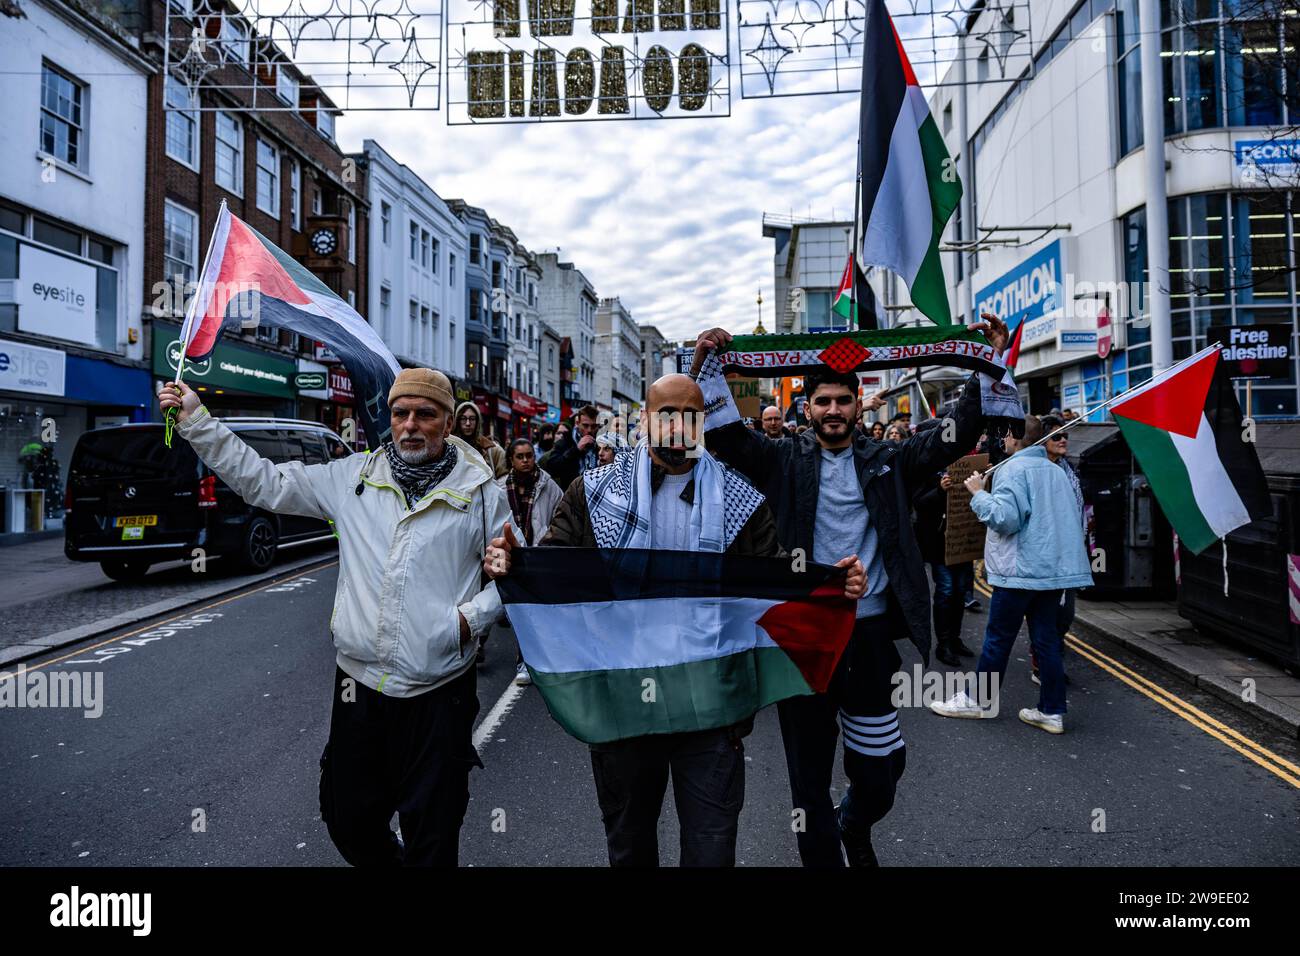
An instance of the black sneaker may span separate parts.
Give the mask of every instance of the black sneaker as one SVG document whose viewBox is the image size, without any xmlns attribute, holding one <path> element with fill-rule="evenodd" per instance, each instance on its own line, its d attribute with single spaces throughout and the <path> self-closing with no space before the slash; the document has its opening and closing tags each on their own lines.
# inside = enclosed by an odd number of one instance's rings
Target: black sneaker
<svg viewBox="0 0 1300 956">
<path fill-rule="evenodd" d="M 979 600 L 973 597 L 972 597 L 964 603 L 964 607 L 967 611 L 974 612 L 979 612 L 982 610 L 982 606 Z"/>
<path fill-rule="evenodd" d="M 956 668 L 961 666 L 961 663 L 951 647 L 945 643 L 938 643 L 935 649 L 934 657 L 941 663 L 948 667 Z"/>
<path fill-rule="evenodd" d="M 964 657 L 972 657 L 976 656 L 975 652 L 959 638 L 955 638 L 950 643 L 950 649 L 954 651 L 958 655 Z"/>
<path fill-rule="evenodd" d="M 840 831 L 840 838 L 845 850 L 850 867 L 880 867 L 872 845 L 869 828 L 863 833 L 847 830 L 843 824 L 842 808 L 836 807 L 836 818 Z"/>
</svg>

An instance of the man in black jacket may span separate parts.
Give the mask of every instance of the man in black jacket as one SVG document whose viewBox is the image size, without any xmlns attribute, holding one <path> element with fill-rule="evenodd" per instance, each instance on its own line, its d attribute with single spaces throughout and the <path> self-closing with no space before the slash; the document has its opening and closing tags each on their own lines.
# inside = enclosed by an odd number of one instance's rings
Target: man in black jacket
<svg viewBox="0 0 1300 956">
<path fill-rule="evenodd" d="M 947 423 L 895 445 L 856 434 L 853 426 L 862 413 L 856 374 L 827 370 L 803 378 L 811 427 L 800 436 L 773 441 L 736 422 L 708 431 L 707 446 L 713 455 L 745 474 L 766 497 L 775 514 L 780 545 L 797 558 L 831 564 L 848 554 L 857 554 L 867 569 L 866 594 L 860 599 L 857 624 L 827 693 L 787 699 L 777 704 L 795 810 L 803 812 L 803 828 L 796 831 L 801 858 L 805 866 L 844 866 L 841 842 L 852 866 L 877 866 L 870 830 L 892 807 L 897 782 L 904 770 L 906 753 L 892 699 L 892 677 L 902 663 L 893 640 L 908 637 L 928 664 L 930 640 L 930 594 L 922 559 L 910 522 L 910 500 L 918 484 L 973 448 L 984 427 L 979 376 L 971 375 Z M 837 737 L 843 728 L 845 772 L 851 784 L 837 809 L 829 795 Z M 693 374 L 697 376 L 710 350 L 725 348 L 732 336 L 723 329 L 712 329 L 697 338 Z M 979 327 L 999 352 L 1008 340 L 1006 325 L 987 313 Z"/>
<path fill-rule="evenodd" d="M 598 428 L 598 411 L 594 406 L 588 405 L 580 409 L 575 416 L 573 431 L 557 438 L 551 452 L 538 463 L 557 483 L 564 492 L 576 477 L 598 466 L 596 439 Z"/>
</svg>

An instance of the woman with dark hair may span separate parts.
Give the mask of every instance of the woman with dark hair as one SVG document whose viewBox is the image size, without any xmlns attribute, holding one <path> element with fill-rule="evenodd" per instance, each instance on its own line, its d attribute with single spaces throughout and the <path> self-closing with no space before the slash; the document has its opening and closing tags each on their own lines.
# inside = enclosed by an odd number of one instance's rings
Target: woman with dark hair
<svg viewBox="0 0 1300 956">
<path fill-rule="evenodd" d="M 885 427 L 883 423 L 879 421 L 875 421 L 870 424 L 869 437 L 877 441 L 883 441 L 885 437 Z"/>
</svg>

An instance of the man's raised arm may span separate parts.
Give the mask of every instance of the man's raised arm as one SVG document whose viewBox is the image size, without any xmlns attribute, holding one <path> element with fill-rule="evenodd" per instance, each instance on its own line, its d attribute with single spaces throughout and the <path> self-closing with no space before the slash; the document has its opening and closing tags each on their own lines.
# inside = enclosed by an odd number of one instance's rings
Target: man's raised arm
<svg viewBox="0 0 1300 956">
<path fill-rule="evenodd" d="M 177 433 L 190 443 L 198 457 L 248 504 L 271 512 L 321 518 L 329 518 L 332 492 L 331 470 L 345 467 L 346 458 L 323 464 L 306 465 L 298 460 L 277 464 L 260 456 L 232 431 L 209 413 L 193 390 L 183 383 L 166 383 L 159 395 L 159 403 L 164 413 L 173 408 L 177 410 Z"/>
<path fill-rule="evenodd" d="M 739 471 L 752 483 L 761 488 L 772 471 L 779 468 L 777 443 L 747 427 L 741 419 L 721 369 L 720 361 L 712 356 L 725 350 L 733 337 L 725 329 L 713 328 L 697 337 L 691 375 L 699 384 L 705 399 L 705 428 L 708 450 L 716 458 Z"/>
</svg>

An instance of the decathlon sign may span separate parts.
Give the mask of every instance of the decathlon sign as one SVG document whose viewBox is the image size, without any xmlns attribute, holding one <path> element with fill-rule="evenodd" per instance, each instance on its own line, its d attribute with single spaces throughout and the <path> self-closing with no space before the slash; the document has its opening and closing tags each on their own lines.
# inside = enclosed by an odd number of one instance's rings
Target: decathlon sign
<svg viewBox="0 0 1300 956">
<path fill-rule="evenodd" d="M 1236 165 L 1242 172 L 1245 179 L 1249 180 L 1251 172 L 1257 171 L 1262 174 L 1275 176 L 1292 174 L 1300 165 L 1300 139 L 1272 139 L 1270 140 L 1239 140 L 1234 145 L 1234 156 Z"/>
<path fill-rule="evenodd" d="M 1022 321 L 1032 322 L 1062 308 L 1064 304 L 1062 292 L 1065 275 L 1063 244 L 1058 239 L 975 293 L 975 313 L 988 312 L 999 315 L 1013 331 Z"/>
</svg>

